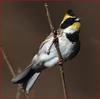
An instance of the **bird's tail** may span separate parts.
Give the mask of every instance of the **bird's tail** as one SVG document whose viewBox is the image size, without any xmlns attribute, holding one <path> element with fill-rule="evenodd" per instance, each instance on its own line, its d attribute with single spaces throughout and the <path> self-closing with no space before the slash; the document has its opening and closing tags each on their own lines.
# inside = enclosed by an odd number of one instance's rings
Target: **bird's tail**
<svg viewBox="0 0 100 99">
<path fill-rule="evenodd" d="M 11 81 L 16 84 L 22 84 L 23 89 L 25 90 L 27 94 L 28 94 L 30 90 L 39 76 L 40 74 L 40 72 L 36 72 L 36 70 L 32 69 L 32 66 L 28 66 L 30 67 L 24 68 L 26 69 L 11 80 Z"/>
</svg>

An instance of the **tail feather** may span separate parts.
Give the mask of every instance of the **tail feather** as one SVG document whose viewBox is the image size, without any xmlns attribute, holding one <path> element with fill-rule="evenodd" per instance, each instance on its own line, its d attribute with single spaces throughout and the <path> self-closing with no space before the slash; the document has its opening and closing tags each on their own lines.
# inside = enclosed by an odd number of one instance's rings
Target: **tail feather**
<svg viewBox="0 0 100 99">
<path fill-rule="evenodd" d="M 28 74 L 30 75 L 31 73 L 34 74 L 31 72 L 29 71 L 32 71 L 31 66 L 26 68 L 24 68 L 26 69 L 11 80 L 11 81 L 16 84 L 17 83 L 22 83 L 25 78 L 27 78 Z"/>
<path fill-rule="evenodd" d="M 40 74 L 40 72 L 36 73 L 31 77 L 31 80 L 30 78 L 27 84 L 26 89 L 27 94 L 28 94 L 35 82 Z"/>
<path fill-rule="evenodd" d="M 13 83 L 18 84 L 18 83 L 22 84 L 23 89 L 24 89 L 28 94 L 30 90 L 34 84 L 40 74 L 40 72 L 36 72 L 36 70 L 32 69 L 30 65 L 29 67 L 28 67 L 21 73 L 16 76 L 16 77 L 11 80 Z"/>
</svg>

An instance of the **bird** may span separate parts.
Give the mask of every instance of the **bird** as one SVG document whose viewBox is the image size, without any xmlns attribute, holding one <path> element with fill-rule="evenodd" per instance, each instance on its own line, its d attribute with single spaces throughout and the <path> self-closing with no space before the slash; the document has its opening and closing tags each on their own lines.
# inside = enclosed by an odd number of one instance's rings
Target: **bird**
<svg viewBox="0 0 100 99">
<path fill-rule="evenodd" d="M 27 94 L 29 94 L 30 91 L 34 85 L 36 81 L 42 72 L 44 70 L 48 68 L 54 67 L 57 63 L 58 65 L 59 59 L 58 54 L 56 49 L 54 45 L 53 43 L 52 45 L 52 43 L 54 39 L 54 37 L 52 31 L 41 44 L 38 51 L 37 50 L 37 54 L 35 54 L 32 60 L 28 66 L 20 73 L 13 78 L 11 79 L 12 83 L 17 84 L 21 84 L 23 89 L 24 89 Z M 57 35 L 59 42 L 59 48 L 64 62 L 65 62 L 72 59 L 79 53 L 80 49 L 80 41 L 79 36 L 81 24 L 80 22 L 80 18 L 76 16 L 74 12 L 70 9 L 68 9 L 65 14 L 57 30 Z M 50 52 L 48 55 L 48 53 L 49 48 L 50 48 Z M 51 46 L 51 49 L 50 47 Z"/>
</svg>

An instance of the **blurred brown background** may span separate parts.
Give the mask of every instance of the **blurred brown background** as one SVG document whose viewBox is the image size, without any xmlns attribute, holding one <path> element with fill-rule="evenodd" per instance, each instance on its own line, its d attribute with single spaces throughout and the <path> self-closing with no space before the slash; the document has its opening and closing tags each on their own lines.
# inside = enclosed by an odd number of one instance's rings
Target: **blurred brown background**
<svg viewBox="0 0 100 99">
<path fill-rule="evenodd" d="M 98 3 L 96 2 L 90 2 L 86 3 L 86 2 L 82 3 L 72 2 L 73 0 L 70 0 L 71 2 L 48 2 L 50 14 L 51 14 L 52 21 L 56 29 L 59 25 L 67 9 L 72 9 L 76 14 L 78 16 L 81 18 L 81 23 L 82 25 L 80 34 L 81 46 L 81 50 L 79 54 L 73 60 L 69 61 L 64 64 L 64 71 L 66 79 L 66 84 L 70 98 L 93 98 L 98 96 Z M 14 69 L 17 75 L 18 68 L 24 69 L 31 61 L 33 56 L 34 56 L 38 49 L 41 43 L 50 32 L 50 30 L 47 18 L 43 4 L 43 2 L 21 2 L 11 3 L 5 2 L 3 5 L 3 36 L 3 44 L 5 52 Z M 33 88 L 30 95 L 31 98 L 63 98 L 63 93 L 60 75 L 59 70 L 57 66 L 54 67 L 43 72 Z M 5 64 L 5 60 L 3 63 L 4 64 L 2 72 L 3 87 L 2 92 L 2 97 L 5 98 L 15 98 L 16 96 L 16 85 L 13 85 L 10 80 L 12 79 L 12 75 L 10 73 L 6 63 Z"/>
</svg>

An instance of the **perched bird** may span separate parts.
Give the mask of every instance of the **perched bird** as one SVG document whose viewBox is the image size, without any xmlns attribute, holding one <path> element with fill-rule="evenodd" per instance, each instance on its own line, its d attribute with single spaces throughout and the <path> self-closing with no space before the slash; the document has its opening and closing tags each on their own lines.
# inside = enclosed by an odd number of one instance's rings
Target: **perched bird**
<svg viewBox="0 0 100 99">
<path fill-rule="evenodd" d="M 25 68 L 25 70 L 20 73 L 15 77 L 12 80 L 13 83 L 18 84 L 22 84 L 23 89 L 28 93 L 30 92 L 30 90 L 39 76 L 40 74 L 44 69 L 52 67 L 56 65 L 59 61 L 59 59 L 56 48 L 55 49 L 54 43 L 52 46 L 50 50 L 50 52 L 48 55 L 48 50 L 50 47 L 54 39 L 53 33 L 50 33 L 50 34 L 42 43 L 39 48 L 39 50 L 35 56 L 33 58 L 29 66 Z M 80 18 L 76 17 L 72 10 L 68 10 L 65 15 L 57 31 L 57 35 L 59 42 L 59 48 L 64 61 L 64 62 L 71 59 L 75 56 L 76 56 L 80 49 L 80 42 L 79 38 L 80 26 Z"/>
</svg>

